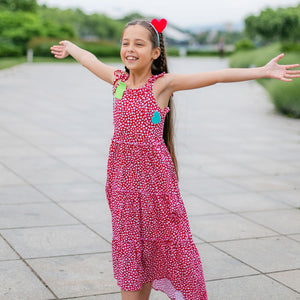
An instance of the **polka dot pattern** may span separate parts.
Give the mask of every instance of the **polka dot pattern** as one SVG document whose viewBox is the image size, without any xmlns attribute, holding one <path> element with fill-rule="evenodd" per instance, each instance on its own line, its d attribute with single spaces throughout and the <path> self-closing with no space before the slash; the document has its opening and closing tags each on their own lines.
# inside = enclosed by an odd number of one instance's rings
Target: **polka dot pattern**
<svg viewBox="0 0 300 300">
<path fill-rule="evenodd" d="M 200 257 L 192 238 L 187 215 L 179 189 L 175 169 L 169 152 L 163 140 L 163 128 L 166 115 L 169 111 L 169 106 L 162 110 L 158 105 L 151 89 L 156 79 L 165 75 L 153 75 L 142 88 L 134 89 L 126 88 L 121 99 L 114 98 L 113 106 L 114 128 L 114 133 L 110 147 L 107 172 L 106 193 L 112 217 L 112 252 L 114 276 L 121 290 L 140 290 L 143 283 L 152 282 L 152 287 L 167 294 L 170 299 L 183 300 L 203 300 L 207 299 L 205 284 Z M 130 75 L 119 70 L 115 74 L 113 89 L 114 94 L 119 82 L 125 82 Z M 151 119 L 156 111 L 160 114 L 160 123 L 153 123 Z"/>
</svg>

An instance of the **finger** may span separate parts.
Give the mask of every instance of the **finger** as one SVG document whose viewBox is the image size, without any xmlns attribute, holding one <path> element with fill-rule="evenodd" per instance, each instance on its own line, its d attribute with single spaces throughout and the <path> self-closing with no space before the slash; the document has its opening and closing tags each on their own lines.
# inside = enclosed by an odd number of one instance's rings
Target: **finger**
<svg viewBox="0 0 300 300">
<path fill-rule="evenodd" d="M 285 77 L 292 78 L 299 78 L 300 76 L 300 75 L 294 75 L 286 74 Z"/>
<path fill-rule="evenodd" d="M 285 65 L 283 66 L 287 69 L 299 67 L 299 64 L 295 64 L 291 65 Z"/>
<path fill-rule="evenodd" d="M 277 56 L 274 58 L 273 57 L 273 61 L 277 62 L 282 58 L 284 57 L 284 53 L 281 53 L 281 54 Z"/>
<path fill-rule="evenodd" d="M 288 82 L 292 81 L 292 79 L 284 78 L 284 77 L 279 80 L 283 81 Z"/>
<path fill-rule="evenodd" d="M 286 73 L 289 74 L 299 74 L 300 72 L 300 70 L 287 70 Z"/>
<path fill-rule="evenodd" d="M 63 52 L 57 51 L 51 51 L 52 54 L 58 55 L 62 53 Z"/>
<path fill-rule="evenodd" d="M 60 51 L 64 48 L 61 46 L 54 46 L 50 48 L 51 50 Z"/>
</svg>

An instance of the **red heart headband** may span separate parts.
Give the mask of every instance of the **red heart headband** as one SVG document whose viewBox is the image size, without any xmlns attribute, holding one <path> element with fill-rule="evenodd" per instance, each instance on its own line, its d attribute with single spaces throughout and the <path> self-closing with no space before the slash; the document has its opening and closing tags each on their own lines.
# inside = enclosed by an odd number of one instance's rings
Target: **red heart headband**
<svg viewBox="0 0 300 300">
<path fill-rule="evenodd" d="M 151 23 L 157 31 L 158 33 L 162 33 L 162 32 L 165 28 L 167 24 L 167 20 L 163 18 L 163 20 L 162 18 L 159 22 L 157 19 L 153 19 L 151 22 Z"/>
<path fill-rule="evenodd" d="M 152 26 L 156 33 L 158 42 L 158 47 L 160 47 L 160 42 L 159 33 L 163 33 L 162 32 L 165 28 L 167 24 L 167 20 L 165 19 L 161 19 L 159 22 L 157 19 L 153 19 L 150 24 Z"/>
</svg>

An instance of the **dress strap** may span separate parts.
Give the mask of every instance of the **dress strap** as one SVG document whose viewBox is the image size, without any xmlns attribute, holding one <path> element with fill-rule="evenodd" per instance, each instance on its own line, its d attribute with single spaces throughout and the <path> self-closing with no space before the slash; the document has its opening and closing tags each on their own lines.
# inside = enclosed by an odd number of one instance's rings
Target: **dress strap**
<svg viewBox="0 0 300 300">
<path fill-rule="evenodd" d="M 149 78 L 148 83 L 152 84 L 151 85 L 155 82 L 157 78 L 163 77 L 165 74 L 165 72 L 155 75 L 153 75 Z"/>
<path fill-rule="evenodd" d="M 129 78 L 129 74 L 121 70 L 118 70 L 114 71 L 114 79 L 113 86 L 115 86 L 116 82 L 120 80 L 123 82 L 127 80 Z"/>
</svg>

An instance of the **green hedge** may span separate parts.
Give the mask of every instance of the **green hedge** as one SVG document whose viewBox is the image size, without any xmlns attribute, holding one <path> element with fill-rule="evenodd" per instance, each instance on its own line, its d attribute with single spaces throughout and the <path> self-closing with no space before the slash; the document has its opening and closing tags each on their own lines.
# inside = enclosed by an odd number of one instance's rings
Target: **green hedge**
<svg viewBox="0 0 300 300">
<path fill-rule="evenodd" d="M 82 48 L 91 52 L 98 57 L 120 57 L 120 46 L 112 42 L 107 41 L 93 42 L 74 41 L 75 44 Z M 35 56 L 44 57 L 51 57 L 53 56 L 50 51 L 50 47 L 54 45 L 59 43 L 60 40 L 56 39 L 46 38 L 37 38 L 32 40 L 28 44 L 28 48 L 33 49 Z"/>
<path fill-rule="evenodd" d="M 264 86 L 268 92 L 275 106 L 276 110 L 286 115 L 297 118 L 300 118 L 300 78 L 296 78 L 291 82 L 284 82 L 274 79 L 265 78 L 257 81 Z M 230 67 L 241 68 L 245 68 L 253 66 L 263 66 L 273 58 L 282 52 L 282 46 L 278 43 L 269 46 L 253 50 L 239 51 L 230 57 Z M 300 53 L 292 51 L 285 51 L 285 57 L 279 61 L 279 64 L 291 64 L 300 63 Z"/>
<path fill-rule="evenodd" d="M 296 118 L 300 118 L 300 84 L 299 80 L 295 79 L 291 82 L 278 82 L 273 80 L 267 81 L 264 85 L 269 93 L 275 106 L 276 110 L 289 116 Z"/>
</svg>

